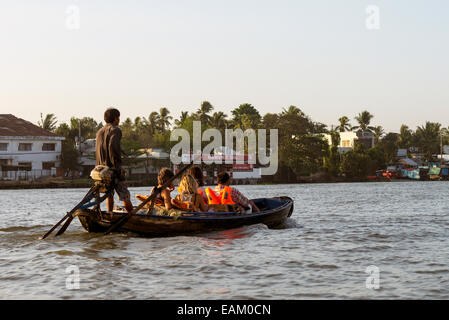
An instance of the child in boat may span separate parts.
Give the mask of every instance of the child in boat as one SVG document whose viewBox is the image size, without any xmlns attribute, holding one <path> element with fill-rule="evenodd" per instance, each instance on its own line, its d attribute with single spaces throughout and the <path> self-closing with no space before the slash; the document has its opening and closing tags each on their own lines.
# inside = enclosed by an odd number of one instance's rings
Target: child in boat
<svg viewBox="0 0 449 320">
<path fill-rule="evenodd" d="M 198 185 L 198 193 L 202 196 L 205 209 L 207 212 L 209 208 L 207 196 L 205 190 L 205 186 L 203 173 L 202 169 L 198 166 L 194 166 L 189 170 L 189 174 L 193 176 L 195 179 Z"/>
<path fill-rule="evenodd" d="M 259 208 L 255 204 L 252 200 L 250 200 L 242 194 L 239 190 L 234 187 L 230 187 L 230 181 L 231 183 L 230 175 L 226 172 L 221 172 L 217 174 L 217 187 L 213 190 L 210 188 L 206 188 L 206 192 L 208 199 L 209 205 L 225 204 L 230 205 L 237 205 L 240 212 L 247 213 L 256 212 L 260 212 Z"/>
<path fill-rule="evenodd" d="M 171 195 L 169 194 L 174 190 L 174 186 L 172 183 L 170 186 L 160 192 L 156 197 L 156 199 L 162 200 L 160 201 L 164 203 L 165 208 L 167 211 L 172 209 Z M 168 168 L 162 168 L 159 173 L 158 176 L 158 188 L 159 188 L 170 179 L 174 176 L 174 173 Z M 152 195 L 155 189 L 154 186 L 152 190 L 151 189 L 151 193 Z"/>
<path fill-rule="evenodd" d="M 177 195 L 175 199 L 178 202 L 176 203 L 172 201 L 172 206 L 181 203 L 183 207 L 191 209 L 196 212 L 206 212 L 202 196 L 198 192 L 198 184 L 193 176 L 189 174 L 185 174 L 182 178 L 179 185 L 178 192 L 179 190 L 179 195 Z"/>
</svg>

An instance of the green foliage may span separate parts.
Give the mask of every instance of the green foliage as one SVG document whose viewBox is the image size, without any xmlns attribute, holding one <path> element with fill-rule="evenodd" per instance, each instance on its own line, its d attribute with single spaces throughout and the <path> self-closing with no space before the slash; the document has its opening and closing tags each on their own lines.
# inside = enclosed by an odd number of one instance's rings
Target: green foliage
<svg viewBox="0 0 449 320">
<path fill-rule="evenodd" d="M 240 128 L 243 130 L 250 129 L 250 128 L 254 129 L 258 128 L 262 119 L 257 109 L 249 103 L 245 103 L 240 105 L 239 107 L 231 111 L 233 118 L 232 123 L 235 128 Z"/>
<path fill-rule="evenodd" d="M 354 117 L 358 124 L 355 128 L 359 130 L 372 131 L 375 136 L 375 146 L 369 150 L 357 143 L 354 149 L 344 154 L 339 154 L 340 133 L 351 129 L 349 118 L 345 116 L 338 119 L 339 125 L 329 131 L 325 125 L 319 122 L 315 122 L 299 108 L 293 105 L 283 109 L 278 113 L 267 113 L 262 117 L 256 107 L 248 103 L 242 104 L 231 111 L 232 120 L 224 112 L 216 111 L 210 102 L 204 100 L 196 112 L 183 111 L 178 119 L 174 120 L 174 128 L 182 128 L 189 132 L 191 140 L 190 146 L 193 147 L 193 121 L 200 120 L 202 133 L 209 128 L 220 129 L 224 141 L 224 129 L 267 129 L 267 142 L 269 142 L 270 129 L 278 129 L 279 172 L 276 176 L 280 182 L 285 181 L 295 182 L 298 177 L 325 170 L 329 175 L 336 176 L 343 174 L 347 177 L 361 179 L 395 162 L 398 148 L 418 147 L 425 160 L 432 160 L 434 154 L 439 154 L 441 139 L 444 144 L 449 144 L 449 128 L 442 128 L 440 123 L 427 122 L 414 132 L 405 125 L 401 126 L 399 134 L 390 132 L 386 134 L 382 126 L 371 126 L 372 114 L 365 110 Z M 171 142 L 170 137 L 173 119 L 168 108 L 160 108 L 159 111 L 153 111 L 146 117 L 126 118 L 120 125 L 123 134 L 122 147 L 126 154 L 124 163 L 139 165 L 143 148 L 161 148 L 168 153 L 176 142 Z M 56 118 L 51 114 L 41 117 L 40 126 L 52 130 L 57 134 L 66 137 L 62 149 L 62 166 L 67 169 L 76 169 L 78 165 L 74 139 L 81 133 L 82 141 L 94 137 L 102 124 L 89 117 L 70 119 L 69 123 L 60 123 L 56 128 Z M 331 137 L 331 145 L 323 138 L 322 133 L 329 133 Z M 202 141 L 202 148 L 210 141 Z"/>
<path fill-rule="evenodd" d="M 363 131 L 371 130 L 375 129 L 371 126 L 369 126 L 371 121 L 374 116 L 372 114 L 365 110 L 358 114 L 354 119 L 358 122 L 358 126 L 353 127 L 353 129 L 359 129 Z"/>
<path fill-rule="evenodd" d="M 385 132 L 382 126 L 377 126 L 372 128 L 374 129 L 372 130 L 374 134 L 375 144 L 378 144 L 380 140 L 385 133 Z"/>
<path fill-rule="evenodd" d="M 341 165 L 341 171 L 346 177 L 351 178 L 364 178 L 370 173 L 371 165 L 371 160 L 364 146 L 360 144 L 356 144 L 356 147 L 352 150 L 345 153 L 342 160 Z"/>
<path fill-rule="evenodd" d="M 38 121 L 38 126 L 44 129 L 45 130 L 52 132 L 54 132 L 56 129 L 57 120 L 55 115 L 53 114 L 47 114 L 44 119 L 42 112 L 40 115 L 41 119 L 42 120 Z"/>
<path fill-rule="evenodd" d="M 122 160 L 124 165 L 129 165 L 138 163 L 144 160 L 146 159 L 138 158 L 142 155 L 146 153 L 145 152 L 142 147 L 142 145 L 138 142 L 134 140 L 122 139 L 121 143 L 123 155 L 123 160 Z"/>
<path fill-rule="evenodd" d="M 63 141 L 62 141 L 61 162 L 61 167 L 65 169 L 66 170 L 75 170 L 79 168 L 78 157 L 78 152 L 75 148 L 75 145 L 69 140 L 65 140 Z"/>
<path fill-rule="evenodd" d="M 203 126 L 205 126 L 209 125 L 211 120 L 211 116 L 209 114 L 214 108 L 211 104 L 211 103 L 207 101 L 203 101 L 200 107 L 194 115 L 194 119 L 200 121 Z"/>
<path fill-rule="evenodd" d="M 400 148 L 404 148 L 408 150 L 411 146 L 413 137 L 413 133 L 412 130 L 410 130 L 408 126 L 404 125 L 402 125 L 400 129 L 400 131 L 398 139 L 398 147 Z"/>
<path fill-rule="evenodd" d="M 330 134 L 331 138 L 331 144 L 329 148 L 329 152 L 324 160 L 323 167 L 331 176 L 338 176 L 341 170 L 340 171 L 341 160 L 341 156 L 338 150 L 338 147 L 340 143 L 340 136 L 339 131 L 333 130 L 331 130 L 329 134 Z"/>
<path fill-rule="evenodd" d="M 338 119 L 339 124 L 336 128 L 337 131 L 342 132 L 350 131 L 351 130 L 351 126 L 349 118 L 346 116 L 344 116 Z"/>
<path fill-rule="evenodd" d="M 378 148 L 383 152 L 384 156 L 384 160 L 386 164 L 394 163 L 396 159 L 398 149 L 399 135 L 396 133 L 388 133 L 378 144 Z"/>
<path fill-rule="evenodd" d="M 430 161 L 434 160 L 433 155 L 440 153 L 440 136 L 441 124 L 427 121 L 425 125 L 417 128 L 415 135 L 415 141 L 421 152 L 425 161 Z"/>
</svg>

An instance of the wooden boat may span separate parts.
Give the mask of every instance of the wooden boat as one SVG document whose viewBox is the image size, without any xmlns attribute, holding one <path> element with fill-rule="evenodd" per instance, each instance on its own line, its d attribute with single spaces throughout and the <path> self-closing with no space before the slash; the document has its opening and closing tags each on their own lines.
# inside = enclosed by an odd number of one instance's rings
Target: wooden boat
<svg viewBox="0 0 449 320">
<path fill-rule="evenodd" d="M 293 212 L 293 200 L 288 197 L 271 198 L 253 199 L 254 203 L 262 210 L 258 213 L 242 214 L 238 214 L 234 212 L 218 212 L 214 213 L 202 212 L 187 212 L 178 217 L 149 214 L 139 212 L 131 217 L 123 226 L 116 230 L 118 232 L 131 232 L 147 236 L 167 236 L 192 233 L 197 233 L 235 228 L 247 225 L 262 223 L 272 228 L 282 225 Z M 122 212 L 107 212 L 103 211 L 99 212 L 91 209 L 79 210 L 75 213 L 78 217 L 83 227 L 89 232 L 104 232 L 116 221 L 126 213 Z"/>
</svg>

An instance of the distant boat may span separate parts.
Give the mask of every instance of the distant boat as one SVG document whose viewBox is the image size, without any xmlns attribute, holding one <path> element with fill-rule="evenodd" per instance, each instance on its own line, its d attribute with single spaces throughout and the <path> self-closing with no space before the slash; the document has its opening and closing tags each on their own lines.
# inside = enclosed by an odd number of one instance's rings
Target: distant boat
<svg viewBox="0 0 449 320">
<path fill-rule="evenodd" d="M 438 167 L 433 167 L 429 169 L 428 174 L 430 180 L 441 180 L 441 173 L 442 169 Z"/>
<path fill-rule="evenodd" d="M 410 179 L 415 180 L 419 180 L 421 179 L 420 175 L 420 171 L 417 167 L 417 169 L 409 170 L 408 173 L 407 177 Z"/>
</svg>

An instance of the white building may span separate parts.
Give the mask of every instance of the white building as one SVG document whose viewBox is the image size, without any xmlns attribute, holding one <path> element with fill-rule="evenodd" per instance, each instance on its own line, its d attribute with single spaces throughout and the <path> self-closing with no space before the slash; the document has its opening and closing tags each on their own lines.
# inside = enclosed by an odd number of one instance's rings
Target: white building
<svg viewBox="0 0 449 320">
<path fill-rule="evenodd" d="M 76 148 L 80 153 L 79 163 L 82 168 L 82 171 L 84 175 L 88 175 L 93 168 L 95 167 L 96 163 L 95 154 L 95 150 L 96 140 L 94 139 L 88 139 L 81 143 L 77 142 L 76 144 Z"/>
<path fill-rule="evenodd" d="M 16 117 L 10 114 L 0 114 L 0 179 L 12 180 L 25 179 L 34 179 L 43 176 L 47 176 L 56 175 L 56 169 L 60 166 L 62 142 L 65 138 L 47 131 L 25 120 Z"/>
<path fill-rule="evenodd" d="M 359 130 L 355 132 L 350 131 L 344 132 L 339 132 L 340 136 L 340 143 L 338 149 L 340 153 L 344 153 L 348 151 L 354 149 L 355 143 L 359 143 L 363 144 L 368 148 L 374 147 L 374 134 L 370 131 L 365 131 Z M 329 145 L 332 145 L 331 134 L 324 134 L 325 139 L 328 141 Z"/>
</svg>

